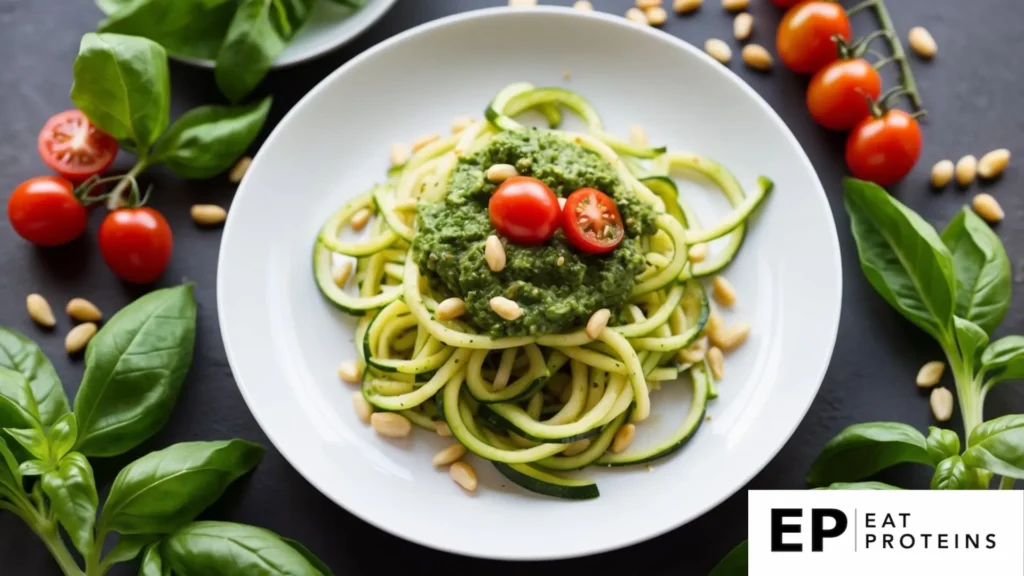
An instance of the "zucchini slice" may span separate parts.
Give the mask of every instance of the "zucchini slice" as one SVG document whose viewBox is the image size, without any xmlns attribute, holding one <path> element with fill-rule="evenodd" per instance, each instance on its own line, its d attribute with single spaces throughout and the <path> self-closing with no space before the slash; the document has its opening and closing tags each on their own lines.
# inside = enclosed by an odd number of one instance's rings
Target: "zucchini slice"
<svg viewBox="0 0 1024 576">
<path fill-rule="evenodd" d="M 640 178 L 640 182 L 662 199 L 665 205 L 665 212 L 677 219 L 684 227 L 688 228 L 692 225 L 688 220 L 680 205 L 678 187 L 672 179 L 666 176 L 651 176 L 651 177 Z"/>
<path fill-rule="evenodd" d="M 371 191 L 360 195 L 335 212 L 323 225 L 318 236 L 318 241 L 332 251 L 354 257 L 360 257 L 372 255 L 389 247 L 400 238 L 395 232 L 388 228 L 366 240 L 358 241 L 346 241 L 338 238 L 338 234 L 350 221 L 354 214 L 362 208 L 374 208 L 373 194 L 380 186 Z"/>
<path fill-rule="evenodd" d="M 529 491 L 543 495 L 569 500 L 578 500 L 591 499 L 599 497 L 599 491 L 597 486 L 594 482 L 587 480 L 580 480 L 561 477 L 538 469 L 526 464 L 506 464 L 498 462 L 492 463 L 498 471 L 512 482 Z"/>
<path fill-rule="evenodd" d="M 382 308 L 400 298 L 403 292 L 401 286 L 383 286 L 380 294 L 370 297 L 353 296 L 341 289 L 334 281 L 332 270 L 332 251 L 318 241 L 314 248 L 313 266 L 315 279 L 318 287 L 324 296 L 345 313 L 356 316 L 361 316 L 367 311 Z"/>
<path fill-rule="evenodd" d="M 711 227 L 699 230 L 687 231 L 686 240 L 689 245 L 707 242 L 724 236 L 746 222 L 750 217 L 761 205 L 774 188 L 774 183 L 769 179 L 763 176 L 758 178 L 758 191 L 752 196 L 747 198 L 738 206 L 722 221 Z"/>
<path fill-rule="evenodd" d="M 616 433 L 626 421 L 629 415 L 629 411 L 625 410 L 603 428 L 600 434 L 591 440 L 590 446 L 582 452 L 573 456 L 552 456 L 536 462 L 535 465 L 549 470 L 564 471 L 569 471 L 582 469 L 594 463 L 605 454 L 612 443 Z"/>
</svg>

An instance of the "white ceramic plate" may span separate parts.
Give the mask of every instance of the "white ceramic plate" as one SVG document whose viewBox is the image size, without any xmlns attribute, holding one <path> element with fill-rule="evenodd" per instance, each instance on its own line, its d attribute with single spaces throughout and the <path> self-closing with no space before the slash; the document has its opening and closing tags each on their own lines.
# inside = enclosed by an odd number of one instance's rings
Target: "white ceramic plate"
<svg viewBox="0 0 1024 576">
<path fill-rule="evenodd" d="M 372 25 L 387 12 L 396 0 L 367 0 L 366 5 L 359 9 L 355 10 L 328 0 L 320 0 L 314 6 L 310 19 L 274 62 L 274 67 L 283 67 L 308 60 L 346 44 Z M 199 66 L 211 68 L 215 63 L 210 60 L 189 58 L 175 56 L 178 60 Z"/>
<path fill-rule="evenodd" d="M 689 44 L 621 18 L 554 8 L 511 10 L 503 8 L 467 13 L 429 23 L 379 44 L 327 77 L 283 119 L 261 149 L 236 196 L 223 237 L 218 278 L 218 303 L 224 343 L 234 375 L 253 414 L 280 452 L 319 490 L 355 515 L 402 538 L 450 552 L 502 559 L 552 559 L 596 553 L 640 542 L 692 520 L 739 490 L 778 452 L 800 422 L 819 388 L 833 349 L 840 314 L 841 274 L 837 235 L 824 192 L 804 152 L 781 120 L 757 94 L 729 71 Z M 510 485 L 487 462 L 472 460 L 480 476 L 480 489 L 470 496 L 430 464 L 432 454 L 450 441 L 419 429 L 403 441 L 385 441 L 359 422 L 350 404 L 354 388 L 337 380 L 336 366 L 353 355 L 353 324 L 320 296 L 311 273 L 311 251 L 317 231 L 329 213 L 385 175 L 389 145 L 446 129 L 455 116 L 480 113 L 495 93 L 509 82 L 526 80 L 539 85 L 564 85 L 580 92 L 602 113 L 610 130 L 623 135 L 631 122 L 645 125 L 653 142 L 714 157 L 732 169 L 747 188 L 759 174 L 771 176 L 778 185 L 727 275 L 739 292 L 739 304 L 726 316 L 749 321 L 755 329 L 747 343 L 728 358 L 720 398 L 709 405 L 711 417 L 681 453 L 646 468 L 585 471 L 599 482 L 600 499 L 570 503 L 534 495 Z M 656 413 L 640 427 L 648 438 L 675 428 L 684 409 L 688 386 L 669 386 L 651 396 Z M 725 213 L 723 201 L 699 184 L 686 183 L 683 191 L 704 214 Z"/>
</svg>

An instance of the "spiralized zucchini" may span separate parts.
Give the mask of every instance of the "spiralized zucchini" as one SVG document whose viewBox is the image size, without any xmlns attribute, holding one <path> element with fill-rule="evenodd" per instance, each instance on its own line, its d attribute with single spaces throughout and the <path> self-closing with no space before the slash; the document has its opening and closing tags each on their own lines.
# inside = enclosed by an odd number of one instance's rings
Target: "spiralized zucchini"
<svg viewBox="0 0 1024 576">
<path fill-rule="evenodd" d="M 705 364 L 680 364 L 676 354 L 700 338 L 710 311 L 706 291 L 696 278 L 726 267 L 743 241 L 746 224 L 772 187 L 766 178 L 755 193 L 745 196 L 736 179 L 719 163 L 692 154 L 630 143 L 607 133 L 595 109 L 582 97 L 567 90 L 515 83 L 501 91 L 486 110 L 485 118 L 416 152 L 403 167 L 390 170 L 388 178 L 339 209 L 321 228 L 314 250 L 314 276 L 323 294 L 342 310 L 360 318 L 356 331 L 363 395 L 376 410 L 398 412 L 422 428 L 443 420 L 455 438 L 474 454 L 499 464 L 497 469 L 522 487 L 542 494 L 573 499 L 596 497 L 596 484 L 555 475 L 593 465 L 624 465 L 650 461 L 677 451 L 699 426 L 714 383 Z M 592 338 L 583 327 L 569 333 L 496 338 L 478 333 L 462 319 L 438 320 L 434 313 L 448 294 L 439 293 L 426 281 L 411 254 L 418 205 L 444 200 L 457 161 L 482 148 L 499 131 L 525 129 L 514 117 L 531 109 L 542 112 L 555 134 L 600 156 L 614 168 L 625 187 L 655 211 L 655 233 L 640 239 L 648 269 L 638 276 L 625 309 L 613 311 L 613 321 Z M 651 391 L 662 385 L 678 385 L 679 376 L 691 375 L 694 402 L 680 426 L 664 443 L 638 451 L 611 452 L 621 427 L 643 422 L 651 412 Z M 707 175 L 721 187 L 736 211 L 715 226 L 702 227 L 667 173 L 676 168 Z M 729 235 L 727 252 L 701 263 L 687 261 L 689 244 Z M 354 217 L 369 209 L 375 217 L 361 239 L 341 239 Z M 333 269 L 344 259 L 354 259 L 353 287 L 338 286 Z M 580 116 L 588 129 L 583 133 L 557 130 L 565 110 Z"/>
</svg>

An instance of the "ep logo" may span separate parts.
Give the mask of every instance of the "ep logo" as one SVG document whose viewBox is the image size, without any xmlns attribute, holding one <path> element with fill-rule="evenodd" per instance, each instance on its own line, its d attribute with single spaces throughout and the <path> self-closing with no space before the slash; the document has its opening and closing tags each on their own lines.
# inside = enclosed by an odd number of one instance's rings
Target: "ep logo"
<svg viewBox="0 0 1024 576">
<path fill-rule="evenodd" d="M 836 538 L 845 532 L 849 524 L 846 514 L 840 510 L 832 508 L 811 508 L 806 515 L 805 510 L 800 508 L 771 508 L 771 552 L 804 552 L 806 539 L 802 537 L 804 530 L 805 521 L 809 520 L 808 527 L 810 550 L 814 552 L 823 552 L 825 539 Z"/>
</svg>

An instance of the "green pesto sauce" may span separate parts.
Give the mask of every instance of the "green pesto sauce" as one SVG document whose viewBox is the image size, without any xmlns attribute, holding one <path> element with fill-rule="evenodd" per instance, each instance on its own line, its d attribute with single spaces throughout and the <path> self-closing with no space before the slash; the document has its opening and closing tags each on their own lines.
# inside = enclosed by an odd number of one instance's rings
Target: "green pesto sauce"
<svg viewBox="0 0 1024 576">
<path fill-rule="evenodd" d="M 446 200 L 419 208 L 412 255 L 435 289 L 465 299 L 467 311 L 463 318 L 481 332 L 494 336 L 538 335 L 564 332 L 582 328 L 593 312 L 604 307 L 618 312 L 628 299 L 637 275 L 645 269 L 644 257 L 638 245 L 640 235 L 653 233 L 653 212 L 620 181 L 614 168 L 594 153 L 549 133 L 532 128 L 499 134 L 475 155 L 460 160 L 452 175 Z M 483 174 L 490 165 L 503 163 L 515 165 L 520 174 L 541 179 L 558 197 L 565 197 L 581 187 L 593 187 L 610 195 L 616 202 L 626 226 L 626 238 L 613 252 L 603 255 L 587 255 L 571 247 L 560 230 L 543 246 L 518 246 L 501 237 L 507 256 L 506 268 L 500 273 L 491 272 L 484 258 L 484 242 L 489 234 L 497 234 L 489 221 L 488 202 L 497 185 L 487 182 Z M 514 322 L 502 319 L 490 309 L 489 299 L 500 295 L 516 301 L 525 313 Z"/>
</svg>

